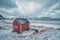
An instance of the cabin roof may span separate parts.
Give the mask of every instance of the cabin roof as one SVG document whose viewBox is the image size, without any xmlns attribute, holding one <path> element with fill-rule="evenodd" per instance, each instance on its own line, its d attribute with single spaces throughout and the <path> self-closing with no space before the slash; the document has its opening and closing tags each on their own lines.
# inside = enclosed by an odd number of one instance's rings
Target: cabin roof
<svg viewBox="0 0 60 40">
<path fill-rule="evenodd" d="M 24 24 L 28 22 L 28 20 L 23 18 L 19 18 L 15 19 L 21 24 Z"/>
</svg>

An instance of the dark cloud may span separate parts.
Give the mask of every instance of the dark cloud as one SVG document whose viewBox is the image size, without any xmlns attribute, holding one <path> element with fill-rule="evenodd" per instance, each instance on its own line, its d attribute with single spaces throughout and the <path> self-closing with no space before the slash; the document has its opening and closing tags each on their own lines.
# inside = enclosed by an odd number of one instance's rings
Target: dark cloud
<svg viewBox="0 0 60 40">
<path fill-rule="evenodd" d="M 8 9 L 7 10 L 5 9 L 2 10 L 2 7 L 0 10 L 0 15 L 5 16 L 3 17 L 7 17 L 11 15 L 12 16 L 17 16 L 15 17 L 23 16 L 21 15 L 16 11 L 15 10 L 13 14 L 11 14 L 11 13 L 7 11 Z"/>
<path fill-rule="evenodd" d="M 52 6 L 57 3 L 60 3 L 60 0 L 49 0 L 51 1 L 47 2 L 45 6 L 44 7 L 44 8 L 48 8 Z"/>
<path fill-rule="evenodd" d="M 12 15 L 10 13 L 4 10 L 0 10 L 0 14 L 5 15 Z"/>
<path fill-rule="evenodd" d="M 58 7 L 53 10 L 60 10 L 60 7 Z"/>
<path fill-rule="evenodd" d="M 0 8 L 12 8 L 16 7 L 15 1 L 14 3 L 12 0 L 0 0 Z"/>
</svg>

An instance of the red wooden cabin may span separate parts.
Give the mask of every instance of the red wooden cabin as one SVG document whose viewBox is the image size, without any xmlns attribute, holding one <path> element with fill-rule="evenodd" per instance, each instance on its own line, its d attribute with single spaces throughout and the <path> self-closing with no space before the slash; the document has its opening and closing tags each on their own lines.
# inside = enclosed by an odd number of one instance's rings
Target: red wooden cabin
<svg viewBox="0 0 60 40">
<path fill-rule="evenodd" d="M 29 29 L 29 21 L 26 19 L 20 18 L 16 18 L 13 23 L 13 31 L 16 32 L 21 33 L 26 30 Z"/>
</svg>

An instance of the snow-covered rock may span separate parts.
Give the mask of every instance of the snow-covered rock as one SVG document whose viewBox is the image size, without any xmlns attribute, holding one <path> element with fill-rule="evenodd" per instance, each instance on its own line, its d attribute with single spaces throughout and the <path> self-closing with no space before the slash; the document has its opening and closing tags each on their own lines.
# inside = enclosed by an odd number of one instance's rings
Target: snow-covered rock
<svg viewBox="0 0 60 40">
<path fill-rule="evenodd" d="M 9 29 L 1 32 L 0 33 L 0 40 L 60 40 L 60 30 L 52 29 L 54 30 L 48 30 L 44 32 L 41 34 L 39 33 L 31 35 L 30 34 L 31 32 L 31 34 L 35 31 L 30 30 L 32 31 L 25 31 L 22 35 L 26 35 L 25 36 L 22 36 L 21 35 L 21 34 L 16 33 L 12 32 L 13 31 Z M 27 35 L 29 35 L 30 35 L 30 36 L 26 36 Z M 6 31 L 7 31 L 7 32 L 6 33 Z M 34 37 L 34 35 L 35 35 L 35 36 Z"/>
</svg>

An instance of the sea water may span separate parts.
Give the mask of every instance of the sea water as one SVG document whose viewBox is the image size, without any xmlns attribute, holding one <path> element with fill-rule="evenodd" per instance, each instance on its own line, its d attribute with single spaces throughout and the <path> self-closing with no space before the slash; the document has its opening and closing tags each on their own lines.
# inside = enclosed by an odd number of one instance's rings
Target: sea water
<svg viewBox="0 0 60 40">
<path fill-rule="evenodd" d="M 60 21 L 56 21 L 50 20 L 29 20 L 31 26 L 32 25 L 40 26 L 51 27 L 60 28 Z"/>
</svg>

